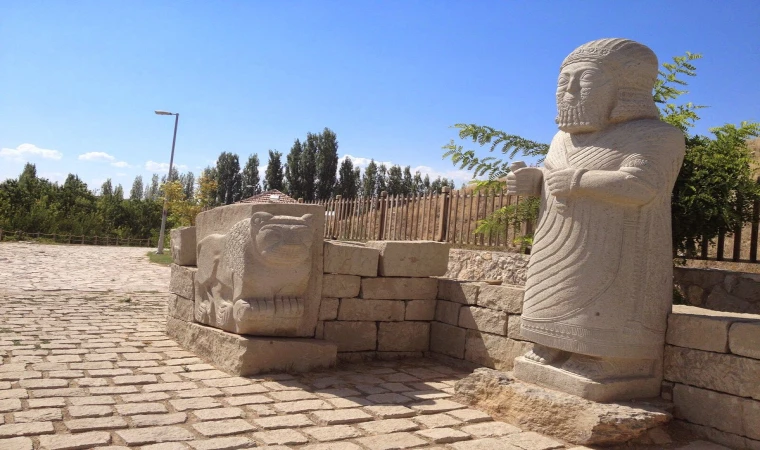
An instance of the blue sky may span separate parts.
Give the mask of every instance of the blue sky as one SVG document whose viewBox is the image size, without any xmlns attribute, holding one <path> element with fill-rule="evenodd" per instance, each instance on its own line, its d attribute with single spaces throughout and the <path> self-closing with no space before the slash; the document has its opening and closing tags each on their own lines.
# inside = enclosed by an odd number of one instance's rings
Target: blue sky
<svg viewBox="0 0 760 450">
<path fill-rule="evenodd" d="M 198 173 L 223 151 L 235 152 L 243 161 L 256 152 L 265 165 L 269 148 L 286 154 L 295 139 L 328 127 L 337 133 L 340 155 L 395 163 L 463 181 L 470 177 L 441 158 L 441 147 L 457 135 L 450 125 L 461 122 L 486 124 L 545 143 L 556 133 L 554 94 L 559 64 L 577 45 L 602 37 L 628 37 L 650 46 L 662 61 L 687 51 L 704 53 L 686 99 L 708 106 L 695 132 L 706 133 L 708 127 L 747 120 L 760 121 L 760 35 L 757 31 L 760 1 L 661 1 L 396 1 L 392 0 L 292 1 L 66 1 L 6 0 L 0 3 L 0 180 L 18 176 L 26 160 L 37 164 L 38 174 L 61 182 L 69 172 L 77 173 L 94 189 L 109 177 L 128 191 L 135 176 L 167 171 L 174 118 L 152 114 L 157 108 L 181 113 L 175 160 L 181 170 Z"/>
</svg>

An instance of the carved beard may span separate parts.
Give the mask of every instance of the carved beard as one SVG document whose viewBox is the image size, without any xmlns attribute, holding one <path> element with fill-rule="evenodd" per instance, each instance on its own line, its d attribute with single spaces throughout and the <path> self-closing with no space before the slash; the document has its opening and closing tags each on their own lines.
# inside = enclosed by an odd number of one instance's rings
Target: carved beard
<svg viewBox="0 0 760 450">
<path fill-rule="evenodd" d="M 589 102 L 585 102 L 583 98 L 578 104 L 572 106 L 569 102 L 563 101 L 558 102 L 558 114 L 556 121 L 560 130 L 567 132 L 571 134 L 593 132 L 601 130 L 607 123 L 606 117 L 607 113 Z"/>
</svg>

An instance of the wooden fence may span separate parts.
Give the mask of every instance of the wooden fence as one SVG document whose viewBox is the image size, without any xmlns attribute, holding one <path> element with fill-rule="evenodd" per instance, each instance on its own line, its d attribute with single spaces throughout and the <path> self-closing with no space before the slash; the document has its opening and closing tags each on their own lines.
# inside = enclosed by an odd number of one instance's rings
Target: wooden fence
<svg viewBox="0 0 760 450">
<path fill-rule="evenodd" d="M 380 197 L 347 199 L 339 197 L 314 203 L 324 206 L 326 211 L 325 238 L 345 240 L 432 240 L 446 242 L 466 247 L 503 248 L 513 249 L 519 247 L 514 241 L 517 237 L 530 231 L 533 224 L 527 223 L 522 225 L 521 230 L 511 228 L 498 233 L 474 234 L 479 222 L 504 206 L 520 204 L 520 197 L 507 195 L 505 191 L 494 193 L 476 192 L 461 190 L 452 192 L 446 187 L 441 194 L 434 193 L 406 196 L 381 193 Z"/>
<path fill-rule="evenodd" d="M 15 240 L 34 239 L 42 239 L 57 243 L 87 245 L 122 246 L 152 247 L 152 238 L 141 239 L 131 238 L 121 238 L 113 236 L 92 236 L 65 234 L 58 233 L 48 234 L 37 232 L 12 231 L 0 229 L 0 242 L 6 239 L 10 236 L 14 236 Z"/>
</svg>

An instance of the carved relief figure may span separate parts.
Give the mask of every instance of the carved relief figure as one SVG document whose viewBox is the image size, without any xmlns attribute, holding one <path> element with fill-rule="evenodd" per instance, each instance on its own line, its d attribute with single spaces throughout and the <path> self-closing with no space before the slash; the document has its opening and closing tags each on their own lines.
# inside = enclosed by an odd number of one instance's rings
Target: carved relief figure
<svg viewBox="0 0 760 450">
<path fill-rule="evenodd" d="M 679 130 L 659 120 L 652 92 L 658 69 L 657 58 L 648 47 L 627 39 L 602 39 L 579 46 L 562 63 L 556 95 L 558 114 L 556 121 L 560 130 L 554 137 L 542 169 L 517 164 L 506 180 L 511 194 L 541 196 L 541 209 L 528 269 L 521 330 L 523 336 L 539 345 L 522 360 L 594 380 L 631 377 L 657 378 L 658 363 L 664 344 L 664 333 L 672 296 L 672 268 L 670 195 L 684 156 L 684 136 Z M 648 384 L 659 390 L 659 380 Z"/>
<path fill-rule="evenodd" d="M 256 212 L 251 218 L 235 223 L 227 234 L 212 234 L 199 241 L 196 281 L 196 321 L 240 334 L 286 336 L 293 333 L 304 311 L 304 294 L 308 286 L 311 269 L 311 250 L 314 234 L 311 213 L 301 217 L 277 216 L 264 212 Z"/>
</svg>

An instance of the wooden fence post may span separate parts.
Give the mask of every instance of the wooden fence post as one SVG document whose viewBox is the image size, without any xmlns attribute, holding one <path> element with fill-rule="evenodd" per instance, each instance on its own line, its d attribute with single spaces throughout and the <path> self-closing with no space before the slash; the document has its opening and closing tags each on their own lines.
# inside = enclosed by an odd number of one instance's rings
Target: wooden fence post
<svg viewBox="0 0 760 450">
<path fill-rule="evenodd" d="M 4 230 L 0 229 L 0 243 L 3 239 L 3 231 Z"/>
<path fill-rule="evenodd" d="M 449 216 L 450 200 L 449 193 L 451 189 L 447 186 L 443 186 L 440 201 L 441 205 L 440 210 L 440 214 L 438 228 L 438 233 L 437 240 L 440 242 L 444 242 L 447 240 Z"/>
<path fill-rule="evenodd" d="M 719 261 L 723 261 L 724 259 L 725 236 L 725 230 L 720 228 L 719 233 L 717 245 L 717 251 L 716 260 Z"/>
<path fill-rule="evenodd" d="M 760 226 L 760 200 L 755 200 L 753 207 L 752 219 L 751 232 L 750 251 L 749 260 L 754 263 L 758 262 L 757 261 L 758 239 L 758 233 Z"/>
<path fill-rule="evenodd" d="M 385 233 L 385 228 L 387 205 L 387 191 L 382 191 L 380 194 L 380 210 L 379 225 L 378 240 L 383 240 Z"/>
</svg>

